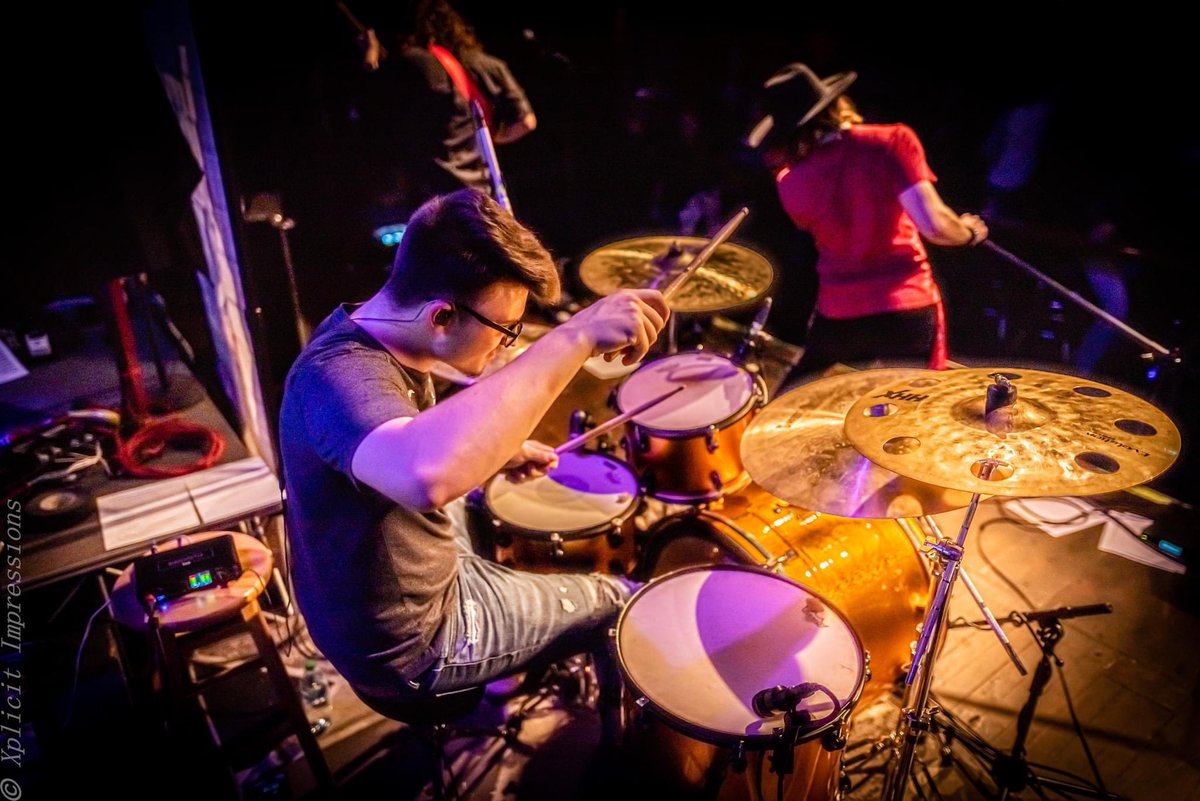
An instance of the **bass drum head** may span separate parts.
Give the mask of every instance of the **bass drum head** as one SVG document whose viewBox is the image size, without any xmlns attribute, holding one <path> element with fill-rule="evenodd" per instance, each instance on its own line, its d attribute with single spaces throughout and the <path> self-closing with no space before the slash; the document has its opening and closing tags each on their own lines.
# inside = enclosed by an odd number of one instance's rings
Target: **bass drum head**
<svg viewBox="0 0 1200 801">
<path fill-rule="evenodd" d="M 850 713 L 861 692 L 865 678 L 865 659 L 858 637 L 840 613 L 820 596 L 786 578 L 752 567 L 730 565 L 690 568 L 668 574 L 642 587 L 627 604 L 618 622 L 616 642 L 620 668 L 632 693 L 645 699 L 654 712 L 683 733 L 714 745 L 729 745 L 739 741 L 762 744 L 773 740 L 773 729 L 783 724 L 782 713 L 763 719 L 752 709 L 753 698 L 760 690 L 815 681 L 837 698 L 837 706 L 822 690 L 801 701 L 798 708 L 811 714 L 813 730 L 801 733 L 801 741 L 817 736 Z"/>
</svg>

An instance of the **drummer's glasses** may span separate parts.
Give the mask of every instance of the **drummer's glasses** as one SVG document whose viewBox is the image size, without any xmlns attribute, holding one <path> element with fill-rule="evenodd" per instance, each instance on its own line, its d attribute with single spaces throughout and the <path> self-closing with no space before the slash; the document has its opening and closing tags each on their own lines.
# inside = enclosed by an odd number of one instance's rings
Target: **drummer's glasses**
<svg viewBox="0 0 1200 801">
<path fill-rule="evenodd" d="M 481 314 L 465 304 L 458 302 L 457 306 L 465 311 L 482 324 L 503 334 L 501 346 L 507 348 L 514 344 L 523 329 L 523 322 L 519 321 L 511 326 L 502 325 Z M 367 317 L 356 317 L 355 320 L 401 323 L 413 322 L 418 318 L 389 318 Z"/>
<path fill-rule="evenodd" d="M 498 323 L 481 314 L 464 304 L 458 303 L 458 307 L 464 310 L 478 321 L 484 325 L 503 334 L 504 336 L 501 342 L 501 347 L 507 348 L 514 344 L 521 332 L 523 327 L 523 322 L 519 321 L 510 327 Z"/>
</svg>

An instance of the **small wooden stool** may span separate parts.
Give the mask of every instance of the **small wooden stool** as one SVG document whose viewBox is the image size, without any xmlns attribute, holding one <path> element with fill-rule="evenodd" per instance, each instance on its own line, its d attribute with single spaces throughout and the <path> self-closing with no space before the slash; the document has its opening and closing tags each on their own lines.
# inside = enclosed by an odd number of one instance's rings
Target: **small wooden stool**
<svg viewBox="0 0 1200 801">
<path fill-rule="evenodd" d="M 303 750 L 319 793 L 331 793 L 334 787 L 333 777 L 313 733 L 294 684 L 287 673 L 261 611 L 258 600 L 273 569 L 273 555 L 270 549 L 256 538 L 240 532 L 216 531 L 190 535 L 184 539 L 190 544 L 231 533 L 243 571 L 240 577 L 224 586 L 207 588 L 160 604 L 153 624 L 135 588 L 133 563 L 126 567 L 113 587 L 111 607 L 113 617 L 123 626 L 147 634 L 158 660 L 159 679 L 165 692 L 169 716 L 194 699 L 203 708 L 203 694 L 219 683 L 250 670 L 265 670 L 279 709 Z M 258 654 L 206 678 L 197 678 L 190 665 L 192 653 L 198 648 L 240 634 L 249 634 Z M 178 547 L 178 540 L 159 546 L 159 552 Z M 225 753 L 227 745 L 217 741 L 216 745 Z M 216 741 L 215 728 L 209 727 Z"/>
</svg>

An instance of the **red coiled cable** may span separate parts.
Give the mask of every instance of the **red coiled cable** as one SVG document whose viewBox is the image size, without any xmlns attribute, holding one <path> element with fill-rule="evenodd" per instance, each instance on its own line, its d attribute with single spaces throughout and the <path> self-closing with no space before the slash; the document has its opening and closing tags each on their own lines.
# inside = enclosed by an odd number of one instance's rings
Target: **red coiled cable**
<svg viewBox="0 0 1200 801">
<path fill-rule="evenodd" d="M 147 423 L 130 437 L 120 442 L 116 455 L 118 461 L 130 475 L 142 478 L 166 478 L 184 475 L 211 467 L 217 463 L 226 448 L 225 439 L 217 432 L 198 424 L 174 417 Z M 198 459 L 188 463 L 156 466 L 148 466 L 147 462 L 162 455 L 168 446 L 178 449 L 202 451 L 202 455 Z"/>
</svg>

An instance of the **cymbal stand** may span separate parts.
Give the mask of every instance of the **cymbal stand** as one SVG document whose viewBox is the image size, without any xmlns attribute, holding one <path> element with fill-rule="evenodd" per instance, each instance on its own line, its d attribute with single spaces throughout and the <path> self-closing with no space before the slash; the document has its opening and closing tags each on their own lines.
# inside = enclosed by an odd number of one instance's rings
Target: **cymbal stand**
<svg viewBox="0 0 1200 801">
<path fill-rule="evenodd" d="M 1004 648 L 1010 659 L 1022 676 L 1028 675 L 1028 671 L 1020 659 L 1001 625 L 994 616 L 965 569 L 959 564 L 958 571 L 964 585 L 984 615 L 985 620 Z M 947 540 L 937 523 L 933 518 L 927 515 L 921 518 L 921 522 L 937 539 L 939 543 Z"/>
<path fill-rule="evenodd" d="M 895 761 L 885 778 L 882 798 L 888 801 L 901 801 L 907 788 L 919 740 L 932 726 L 933 710 L 930 703 L 934 659 L 945 631 L 949 600 L 955 579 L 959 576 L 966 538 L 980 499 L 980 493 L 974 493 L 955 542 L 945 537 L 931 547 L 938 557 L 940 574 L 934 596 L 921 627 L 921 631 L 910 670 L 906 678 L 906 685 L 911 691 L 911 705 L 907 693 L 896 731 L 892 736 L 893 748 L 899 742 Z M 980 464 L 980 479 L 987 480 L 1000 463 L 994 460 L 986 460 Z"/>
</svg>

